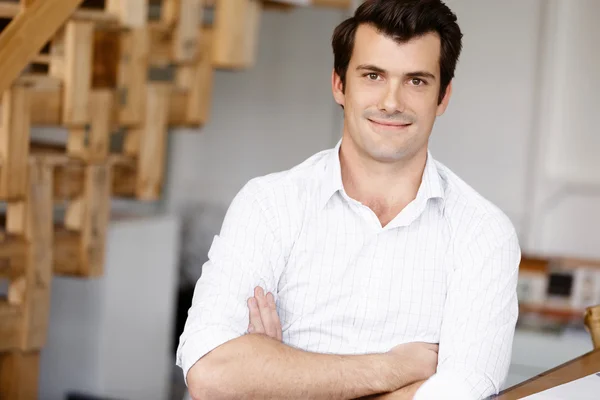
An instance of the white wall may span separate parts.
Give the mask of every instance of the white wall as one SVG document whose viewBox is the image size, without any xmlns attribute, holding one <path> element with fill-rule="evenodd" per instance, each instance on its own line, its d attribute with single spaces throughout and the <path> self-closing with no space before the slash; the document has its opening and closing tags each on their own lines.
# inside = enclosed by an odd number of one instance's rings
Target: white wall
<svg viewBox="0 0 600 400">
<path fill-rule="evenodd" d="M 50 315 L 47 342 L 41 353 L 40 368 L 39 398 L 45 400 L 64 400 L 68 393 L 79 393 L 104 397 L 137 400 L 147 399 L 166 400 L 170 389 L 171 373 L 175 361 L 171 346 L 173 335 L 175 296 L 177 281 L 177 259 L 179 247 L 179 219 L 173 216 L 156 216 L 111 222 L 107 239 L 107 250 L 104 276 L 96 279 L 53 277 Z"/>
<path fill-rule="evenodd" d="M 600 41 L 600 27 L 595 18 L 600 14 L 600 2 L 593 0 L 548 0 L 547 22 L 543 62 L 545 66 L 538 118 L 538 143 L 529 210 L 529 229 L 524 236 L 530 249 L 535 252 L 595 258 L 600 258 L 597 229 L 600 224 L 600 159 L 597 155 L 600 148 L 600 139 L 597 121 L 597 112 L 600 103 L 597 99 L 600 91 L 600 51 L 598 45 Z"/>
<path fill-rule="evenodd" d="M 450 5 L 455 12 L 464 35 L 463 50 L 456 73 L 451 101 L 448 110 L 437 122 L 433 133 L 431 147 L 433 155 L 447 165 L 473 187 L 500 207 L 519 229 L 526 213 L 527 171 L 536 99 L 538 58 L 541 0 L 472 0 L 468 1 L 453 1 Z"/>
<path fill-rule="evenodd" d="M 215 78 L 211 121 L 199 131 L 178 129 L 170 137 L 170 161 L 166 190 L 168 208 L 177 208 L 188 202 L 199 201 L 214 202 L 228 205 L 239 189 L 251 178 L 292 167 L 320 150 L 333 146 L 342 126 L 338 124 L 342 114 L 332 99 L 330 78 L 333 62 L 330 41 L 333 28 L 343 19 L 341 10 L 301 8 L 291 12 L 268 11 L 264 13 L 260 31 L 259 52 L 256 65 L 249 70 L 232 72 L 218 71 Z"/>
</svg>

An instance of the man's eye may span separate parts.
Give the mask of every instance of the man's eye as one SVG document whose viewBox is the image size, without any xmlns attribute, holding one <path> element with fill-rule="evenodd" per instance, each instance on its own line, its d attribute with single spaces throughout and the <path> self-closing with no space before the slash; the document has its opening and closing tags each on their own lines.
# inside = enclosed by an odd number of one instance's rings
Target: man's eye
<svg viewBox="0 0 600 400">
<path fill-rule="evenodd" d="M 411 84 L 415 86 L 419 86 L 424 84 L 426 83 L 422 80 L 418 78 L 414 78 L 412 79 L 411 80 Z"/>
<path fill-rule="evenodd" d="M 377 80 L 379 77 L 380 76 L 376 73 L 371 73 L 367 74 L 367 77 L 371 80 Z"/>
</svg>

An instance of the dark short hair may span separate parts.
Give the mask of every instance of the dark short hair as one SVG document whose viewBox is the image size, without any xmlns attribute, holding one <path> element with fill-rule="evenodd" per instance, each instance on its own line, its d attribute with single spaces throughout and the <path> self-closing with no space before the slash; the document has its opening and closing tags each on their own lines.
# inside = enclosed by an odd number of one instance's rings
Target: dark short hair
<svg viewBox="0 0 600 400">
<path fill-rule="evenodd" d="M 446 89 L 453 78 L 456 67 L 462 48 L 462 33 L 457 23 L 457 16 L 440 0 L 367 0 L 356 9 L 354 16 L 347 19 L 335 28 L 332 39 L 335 71 L 340 77 L 345 88 L 347 70 L 352 55 L 357 28 L 362 24 L 369 24 L 385 35 L 391 37 L 399 43 L 403 43 L 428 33 L 437 33 L 441 40 L 440 68 L 441 74 L 441 81 L 438 102 L 443 99 Z"/>
</svg>

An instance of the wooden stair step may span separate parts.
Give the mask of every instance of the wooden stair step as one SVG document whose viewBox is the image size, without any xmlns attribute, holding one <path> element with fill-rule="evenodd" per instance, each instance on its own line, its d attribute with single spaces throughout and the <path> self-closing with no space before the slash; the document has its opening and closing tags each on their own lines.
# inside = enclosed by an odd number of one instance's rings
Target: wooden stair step
<svg viewBox="0 0 600 400">
<path fill-rule="evenodd" d="M 95 9 L 79 8 L 73 12 L 70 19 L 91 21 L 103 25 L 119 25 L 119 18 L 114 14 L 103 10 Z M 20 3 L 5 1 L 0 1 L 0 18 L 11 19 L 15 17 L 20 13 L 22 9 Z"/>
<path fill-rule="evenodd" d="M 0 92 L 4 92 L 19 75 L 22 71 L 43 48 L 46 43 L 51 39 L 70 17 L 80 4 L 82 0 L 45 0 L 36 1 L 30 6 L 23 10 L 18 5 L 18 11 L 11 21 L 0 34 Z M 8 4 L 4 3 L 3 10 L 5 11 Z"/>
<path fill-rule="evenodd" d="M 84 189 L 86 163 L 66 154 L 66 149 L 64 145 L 49 144 L 36 142 L 32 142 L 30 150 L 30 159 L 39 160 L 54 167 L 54 197 L 55 201 L 62 201 L 74 199 L 82 194 Z M 112 193 L 116 196 L 127 197 L 131 197 L 135 195 L 137 164 L 133 157 L 122 154 L 113 154 L 108 155 L 107 162 L 112 169 Z"/>
</svg>

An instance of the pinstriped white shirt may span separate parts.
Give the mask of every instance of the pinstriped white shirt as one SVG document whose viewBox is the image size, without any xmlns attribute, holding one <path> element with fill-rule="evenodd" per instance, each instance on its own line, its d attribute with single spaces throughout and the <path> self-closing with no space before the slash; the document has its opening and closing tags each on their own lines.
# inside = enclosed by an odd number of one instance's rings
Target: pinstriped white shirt
<svg viewBox="0 0 600 400">
<path fill-rule="evenodd" d="M 243 187 L 231 204 L 219 235 L 215 237 L 201 277 L 197 282 L 193 301 L 177 353 L 177 364 L 184 370 L 184 377 L 195 362 L 214 348 L 245 333 L 249 322 L 246 300 L 253 295 L 253 288 L 258 285 L 274 293 L 283 331 L 283 342 L 306 351 L 339 354 L 360 354 L 386 352 L 398 344 L 416 341 L 439 343 L 438 372 L 421 387 L 415 399 L 464 398 L 480 399 L 498 392 L 508 372 L 514 330 L 518 312 L 516 288 L 520 251 L 515 229 L 505 215 L 429 154 L 417 197 L 383 228 L 372 210 L 349 197 L 343 189 L 339 158 L 340 141 L 335 148 L 318 153 L 292 169 L 253 179 Z"/>
</svg>

